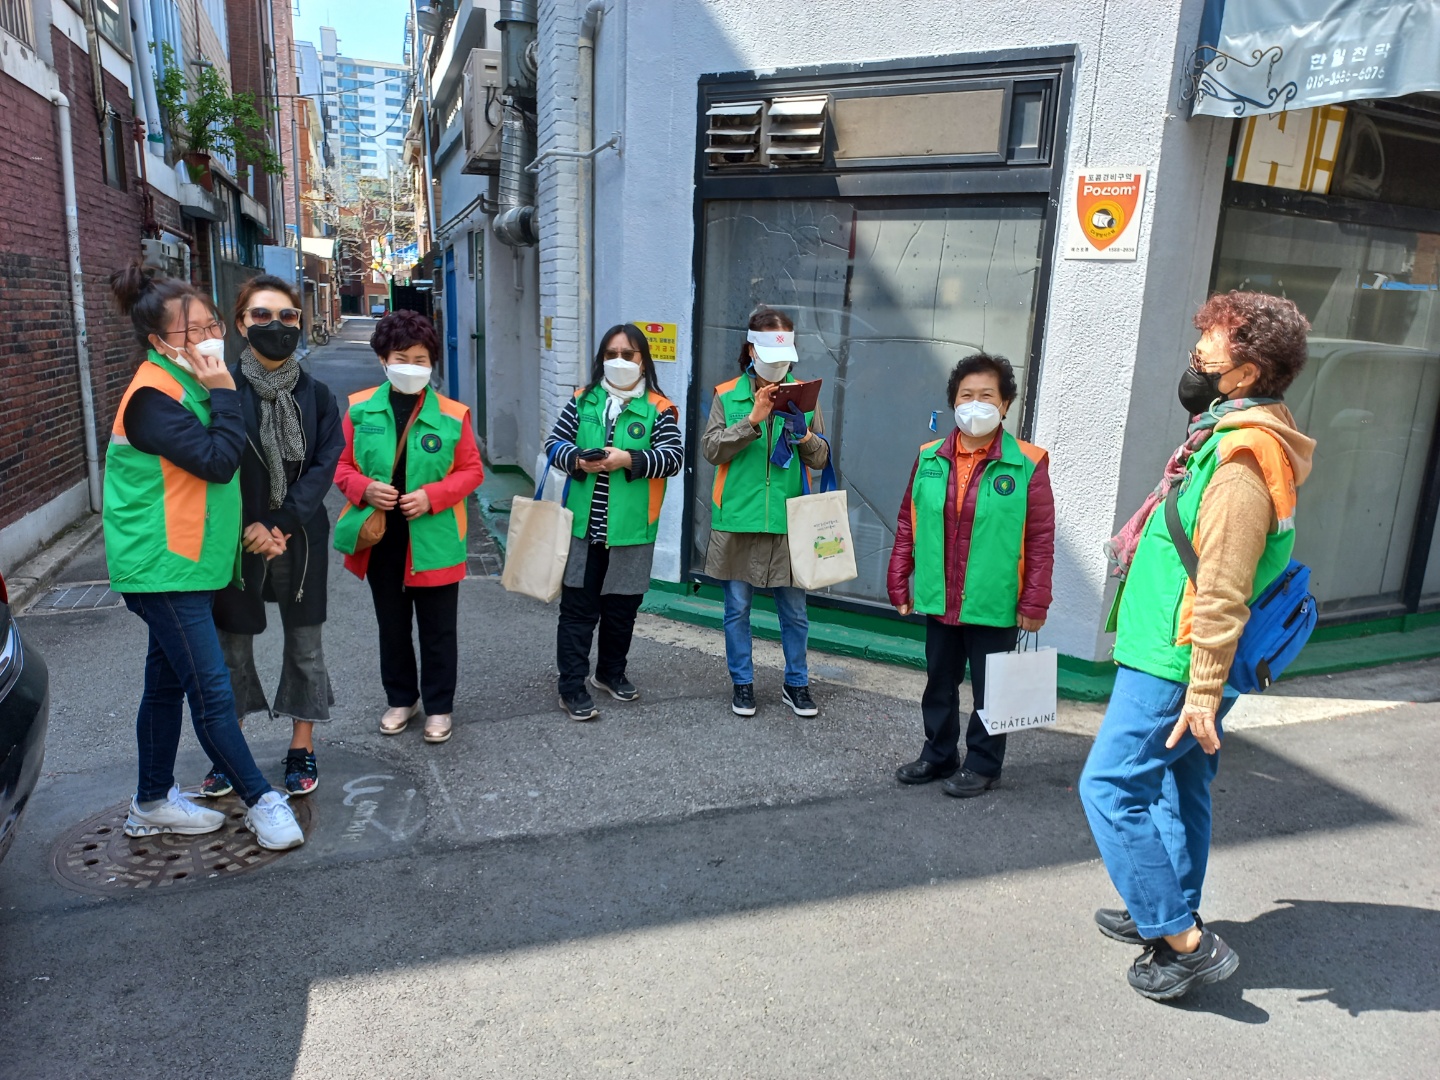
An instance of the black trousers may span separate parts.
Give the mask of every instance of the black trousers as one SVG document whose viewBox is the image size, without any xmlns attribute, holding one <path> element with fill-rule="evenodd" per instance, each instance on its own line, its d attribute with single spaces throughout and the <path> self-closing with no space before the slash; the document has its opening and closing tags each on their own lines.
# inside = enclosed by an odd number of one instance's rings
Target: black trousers
<svg viewBox="0 0 1440 1080">
<path fill-rule="evenodd" d="M 598 656 L 595 670 L 596 678 L 606 682 L 624 676 L 635 623 L 643 594 L 601 594 L 609 561 L 609 550 L 604 544 L 590 544 L 588 550 L 583 587 L 564 587 L 562 591 L 557 633 L 558 690 L 563 697 L 582 691 L 589 668 L 589 656 L 597 622 L 599 626 Z"/>
<path fill-rule="evenodd" d="M 458 672 L 458 646 L 457 629 L 459 582 L 436 586 L 405 588 L 403 583 L 409 532 L 402 517 L 398 528 L 393 514 L 387 518 L 386 536 L 372 549 L 367 575 L 377 618 L 382 682 L 389 707 L 408 707 L 421 699 L 426 715 L 452 713 Z M 411 626 L 418 624 L 420 657 L 418 676 Z"/>
<path fill-rule="evenodd" d="M 968 662 L 975 710 L 983 707 L 985 691 L 985 655 L 1013 651 L 1019 629 L 973 625 L 949 626 L 932 617 L 926 620 L 927 683 L 921 703 L 927 741 L 921 755 L 924 760 L 947 766 L 956 762 L 960 730 L 959 715 L 959 685 L 963 681 Z M 963 768 L 988 777 L 999 776 L 1003 764 L 1006 736 L 989 736 L 976 710 L 969 714 Z"/>
</svg>

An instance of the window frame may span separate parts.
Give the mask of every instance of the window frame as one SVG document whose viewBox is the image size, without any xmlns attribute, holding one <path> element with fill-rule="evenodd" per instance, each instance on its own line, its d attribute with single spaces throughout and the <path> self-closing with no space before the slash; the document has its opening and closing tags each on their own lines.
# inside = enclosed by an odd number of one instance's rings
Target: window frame
<svg viewBox="0 0 1440 1080">
<path fill-rule="evenodd" d="M 1045 203 L 1030 350 L 1027 356 L 1020 438 L 1032 437 L 1049 311 L 1049 294 L 1055 264 L 1065 172 L 1065 157 L 1078 51 L 1073 44 L 901 59 L 887 62 L 780 69 L 761 75 L 749 70 L 703 76 L 698 80 L 695 130 L 690 377 L 685 406 L 691 423 L 702 422 L 711 387 L 703 384 L 699 354 L 705 290 L 706 207 L 709 202 L 743 200 L 843 200 L 879 208 L 895 204 L 959 206 L 1013 198 L 1044 198 Z M 819 165 L 711 171 L 705 152 L 708 108 L 720 102 L 826 93 L 834 97 L 897 91 L 932 92 L 941 86 L 956 89 L 1008 87 L 1000 130 L 1008 150 L 1016 88 L 1029 92 L 1038 81 L 1050 86 L 1039 135 L 1042 152 L 1010 151 L 1004 160 L 932 161 L 909 159 L 835 164 L 832 127 L 827 126 L 825 159 Z M 685 491 L 680 538 L 681 581 L 715 583 L 693 567 L 700 435 L 693 430 L 686 447 Z M 897 618 L 892 609 L 877 602 L 815 594 L 810 601 L 821 606 Z"/>
</svg>

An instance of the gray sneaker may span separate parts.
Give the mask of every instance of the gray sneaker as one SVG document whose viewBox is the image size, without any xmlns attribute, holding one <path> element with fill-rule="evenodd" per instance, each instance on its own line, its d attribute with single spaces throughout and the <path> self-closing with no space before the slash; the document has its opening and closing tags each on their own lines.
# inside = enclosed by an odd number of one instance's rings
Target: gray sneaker
<svg viewBox="0 0 1440 1080">
<path fill-rule="evenodd" d="M 151 810 L 141 810 L 137 801 L 133 798 L 123 829 L 125 835 L 134 838 L 167 833 L 182 835 L 200 835 L 218 831 L 225 823 L 225 814 L 196 805 L 180 793 L 177 787 L 172 786 L 163 804 Z"/>
</svg>

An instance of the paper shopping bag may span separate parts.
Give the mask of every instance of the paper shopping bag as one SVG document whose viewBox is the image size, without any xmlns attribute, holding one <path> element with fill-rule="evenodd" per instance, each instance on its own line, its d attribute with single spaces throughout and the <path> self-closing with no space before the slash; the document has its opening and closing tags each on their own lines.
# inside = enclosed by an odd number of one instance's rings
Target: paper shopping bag
<svg viewBox="0 0 1440 1080">
<path fill-rule="evenodd" d="M 857 571 L 848 516 L 848 493 L 836 489 L 834 469 L 828 465 L 822 477 L 822 492 L 802 495 L 787 500 L 787 526 L 792 580 L 795 585 L 806 590 L 816 590 L 857 578 Z"/>
<path fill-rule="evenodd" d="M 533 499 L 519 496 L 512 500 L 505 563 L 501 578 L 502 586 L 508 591 L 530 596 L 547 603 L 554 601 L 561 592 L 569 552 L 573 522 L 573 513 L 560 502 L 541 500 L 544 484 L 554 457 L 552 452 Z"/>
<path fill-rule="evenodd" d="M 988 733 L 998 735 L 1029 728 L 1052 725 L 1057 720 L 1057 650 L 1053 648 L 1038 648 L 1028 651 L 991 654 L 985 657 L 985 703 L 978 713 Z"/>
</svg>

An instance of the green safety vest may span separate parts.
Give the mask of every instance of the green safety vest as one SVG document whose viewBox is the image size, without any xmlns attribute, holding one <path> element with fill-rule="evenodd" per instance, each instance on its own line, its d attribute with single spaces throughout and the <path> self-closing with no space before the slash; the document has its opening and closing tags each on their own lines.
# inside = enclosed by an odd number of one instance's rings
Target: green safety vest
<svg viewBox="0 0 1440 1080">
<path fill-rule="evenodd" d="M 1117 663 L 1174 682 L 1189 682 L 1191 661 L 1190 618 L 1195 592 L 1167 529 L 1163 502 L 1150 514 L 1113 610 L 1108 628 L 1117 632 L 1113 658 Z M 1193 538 L 1202 498 L 1221 460 L 1221 441 L 1235 431 L 1216 433 L 1190 458 L 1177 506 L 1187 536 Z M 1257 568 L 1251 601 L 1268 587 L 1289 564 L 1296 534 L 1291 527 L 1269 535 Z"/>
<path fill-rule="evenodd" d="M 978 486 L 968 557 L 962 582 L 959 621 L 967 624 L 1009 627 L 1016 625 L 1019 595 L 1023 580 L 1024 537 L 1030 481 L 1043 450 L 1023 444 L 1002 429 L 999 457 L 979 464 L 969 483 Z M 943 439 L 921 447 L 911 491 L 915 568 L 914 609 L 923 614 L 945 616 L 947 609 L 945 516 L 952 462 L 938 453 Z"/>
<path fill-rule="evenodd" d="M 804 466 L 797 453 L 787 470 L 774 466 L 769 459 L 778 438 L 783 437 L 784 421 L 774 416 L 761 428 L 763 437 L 749 444 L 729 462 L 717 467 L 712 492 L 711 529 L 723 532 L 788 534 L 786 500 L 802 495 Z M 726 427 L 747 419 L 754 405 L 753 381 L 747 373 L 714 388 L 723 403 Z M 812 411 L 804 414 L 807 426 L 814 425 Z M 787 374 L 785 382 L 795 382 L 793 376 Z"/>
<path fill-rule="evenodd" d="M 581 450 L 603 448 L 608 445 L 625 451 L 643 451 L 651 448 L 654 426 L 660 414 L 676 408 L 666 397 L 652 390 L 629 401 L 618 415 L 608 444 L 604 413 L 608 393 L 598 385 L 576 393 L 578 425 L 576 444 Z M 665 478 L 631 479 L 623 469 L 609 472 L 606 532 L 606 543 L 610 548 L 654 543 L 658 534 L 659 518 L 666 488 Z M 588 473 L 570 481 L 566 505 L 573 513 L 573 536 L 583 539 L 587 534 L 597 474 Z"/>
<path fill-rule="evenodd" d="M 468 411 L 464 405 L 427 388 L 407 440 L 405 468 L 407 488 L 412 491 L 445 478 L 451 470 Z M 354 432 L 353 453 L 359 472 L 371 479 L 393 484 L 392 470 L 396 455 L 398 435 L 390 402 L 390 387 L 388 383 L 350 396 L 349 415 Z M 462 499 L 451 510 L 425 514 L 408 522 L 412 573 L 452 568 L 466 560 L 466 500 Z M 376 508 L 346 504 L 335 526 L 334 547 L 345 554 L 354 554 L 361 526 Z"/>
<path fill-rule="evenodd" d="M 106 454 L 102 520 L 111 587 L 119 592 L 217 591 L 238 578 L 242 516 L 239 468 L 226 483 L 209 483 L 162 457 L 131 447 L 124 424 L 125 411 L 134 393 L 143 388 L 156 388 L 178 402 L 208 428 L 211 418 L 210 391 L 190 373 L 152 349 L 133 378 L 119 405 Z"/>
</svg>

